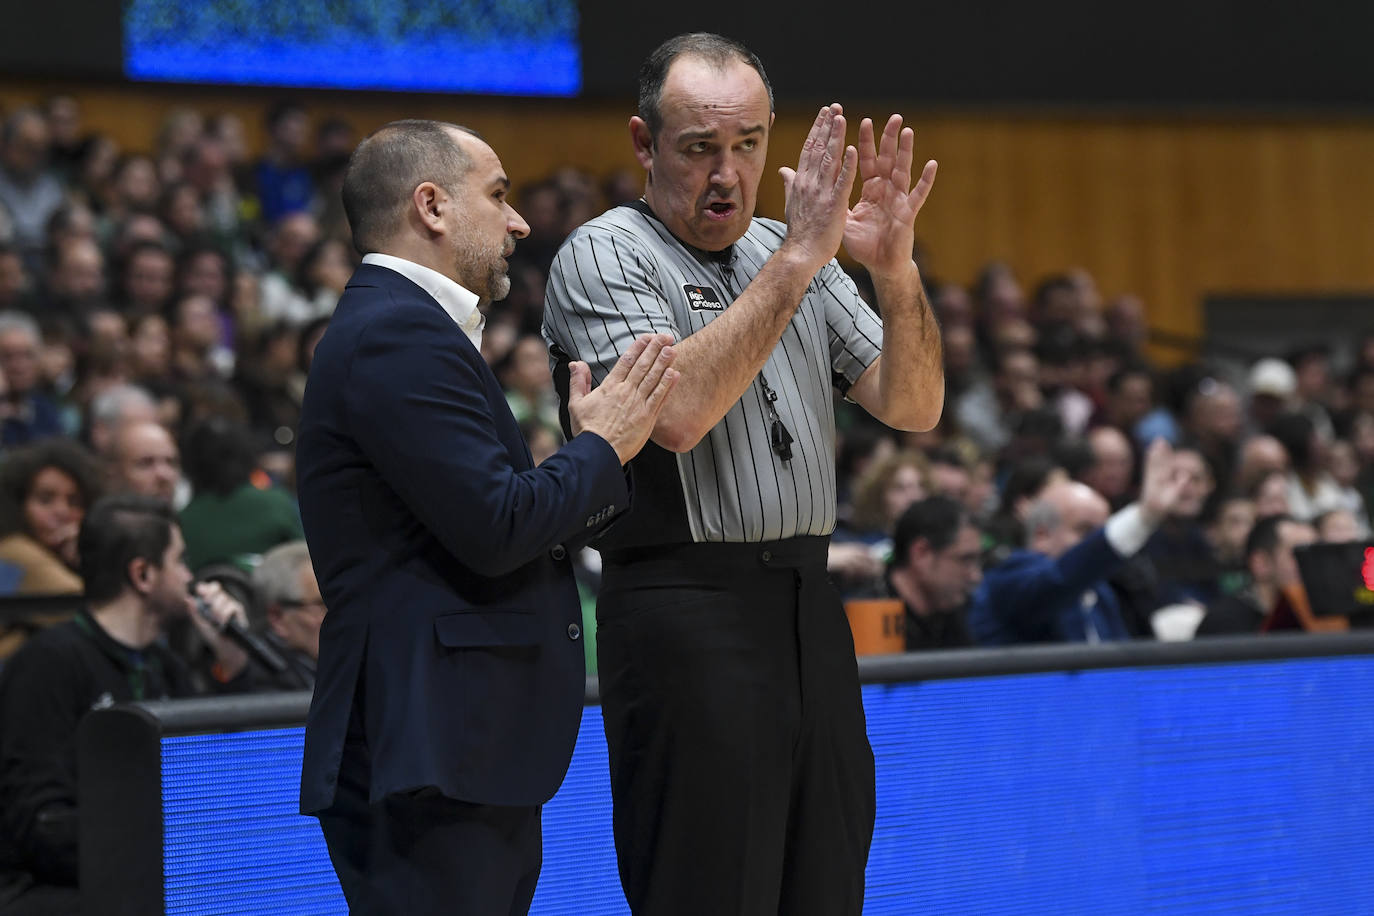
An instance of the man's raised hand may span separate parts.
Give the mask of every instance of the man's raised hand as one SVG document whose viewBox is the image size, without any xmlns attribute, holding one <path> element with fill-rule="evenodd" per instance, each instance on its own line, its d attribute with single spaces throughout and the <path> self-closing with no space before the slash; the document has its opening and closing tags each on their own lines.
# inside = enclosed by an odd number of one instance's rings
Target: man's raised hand
<svg viewBox="0 0 1374 916">
<path fill-rule="evenodd" d="M 853 146 L 845 147 L 846 124 L 840 104 L 832 104 L 821 109 L 803 145 L 797 169 L 780 168 L 786 196 L 787 237 L 784 244 L 791 247 L 818 270 L 836 254 L 845 230 L 849 199 L 855 177 L 858 152 Z"/>
<path fill-rule="evenodd" d="M 585 431 L 599 435 L 613 447 L 623 465 L 639 452 L 649 437 L 668 394 L 680 374 L 670 367 L 675 357 L 672 336 L 665 334 L 645 334 L 637 338 L 620 358 L 600 386 L 592 390 L 590 369 L 584 362 L 570 363 L 568 407 L 572 432 L 577 435 Z"/>
<path fill-rule="evenodd" d="M 889 118 L 879 143 L 875 148 L 873 122 L 866 118 L 860 124 L 858 150 L 859 173 L 862 180 L 861 198 L 848 215 L 843 236 L 844 245 L 851 256 L 876 276 L 889 276 L 907 268 L 911 264 L 914 241 L 914 220 L 933 187 L 938 164 L 933 160 L 927 161 L 914 189 L 911 184 L 915 132 L 902 126 L 902 116 L 895 114 Z"/>
</svg>

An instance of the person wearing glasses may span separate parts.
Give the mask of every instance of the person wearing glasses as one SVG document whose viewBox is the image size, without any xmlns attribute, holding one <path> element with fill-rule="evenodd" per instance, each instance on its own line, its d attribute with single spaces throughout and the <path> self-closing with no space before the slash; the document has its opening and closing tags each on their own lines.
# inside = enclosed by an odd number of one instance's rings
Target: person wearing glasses
<svg viewBox="0 0 1374 916">
<path fill-rule="evenodd" d="M 274 682 L 274 686 L 284 689 L 313 689 L 319 649 L 319 635 L 326 611 L 305 540 L 297 540 L 280 545 L 267 552 L 253 572 L 252 580 L 265 615 L 261 623 L 262 635 L 286 660 L 287 668 Z"/>
</svg>

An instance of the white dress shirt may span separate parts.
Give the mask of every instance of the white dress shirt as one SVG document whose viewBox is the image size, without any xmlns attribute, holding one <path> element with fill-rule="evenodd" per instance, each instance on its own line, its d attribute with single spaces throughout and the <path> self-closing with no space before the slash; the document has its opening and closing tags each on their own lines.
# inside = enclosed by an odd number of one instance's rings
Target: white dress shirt
<svg viewBox="0 0 1374 916">
<path fill-rule="evenodd" d="M 485 317 L 478 309 L 479 297 L 448 277 L 432 269 L 405 259 L 380 253 L 369 253 L 363 257 L 362 263 L 383 267 L 395 271 L 415 283 L 436 300 L 480 352 Z"/>
</svg>

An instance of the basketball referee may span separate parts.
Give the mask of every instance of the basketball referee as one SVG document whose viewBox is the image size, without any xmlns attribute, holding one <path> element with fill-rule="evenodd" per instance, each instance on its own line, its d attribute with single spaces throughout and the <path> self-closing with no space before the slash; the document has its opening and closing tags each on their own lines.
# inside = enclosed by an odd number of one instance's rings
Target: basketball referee
<svg viewBox="0 0 1374 916">
<path fill-rule="evenodd" d="M 875 147 L 873 124 L 862 121 L 857 148 L 845 146 L 845 120 L 838 104 L 820 109 L 794 170 L 784 169 L 787 224 L 752 217 L 773 118 L 771 89 L 758 57 L 734 41 L 707 33 L 672 38 L 653 53 L 640 71 L 639 116 L 629 120 L 635 154 L 648 173 L 644 200 L 608 212 L 575 231 L 558 253 L 548 283 L 545 328 L 562 394 L 570 360 L 585 360 L 599 379 L 641 332 L 666 332 L 674 336 L 681 378 L 645 449 L 633 462 L 636 505 L 601 541 L 605 575 L 598 605 L 598 659 L 613 790 L 615 840 L 625 894 L 635 914 L 766 914 L 859 914 L 874 817 L 874 768 L 866 733 L 852 642 L 840 600 L 826 577 L 826 552 L 836 510 L 832 385 L 895 428 L 928 429 L 938 421 L 943 398 L 940 335 L 912 259 L 914 219 L 935 180 L 932 161 L 911 188 L 913 137 L 894 114 Z M 869 311 L 834 258 L 841 243 L 872 274 L 885 322 Z M 847 208 L 856 170 L 864 183 L 860 202 Z"/>
</svg>

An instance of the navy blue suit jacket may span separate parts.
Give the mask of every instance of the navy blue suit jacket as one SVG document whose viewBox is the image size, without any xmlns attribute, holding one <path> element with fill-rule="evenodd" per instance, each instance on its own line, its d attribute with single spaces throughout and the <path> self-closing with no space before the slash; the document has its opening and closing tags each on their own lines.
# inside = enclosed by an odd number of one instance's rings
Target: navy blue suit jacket
<svg viewBox="0 0 1374 916">
<path fill-rule="evenodd" d="M 1000 565 L 987 571 L 969 606 L 968 627 L 978 645 L 1004 645 L 1034 642 L 1086 642 L 1090 622 L 1100 640 L 1128 639 L 1130 634 L 1121 617 L 1119 600 L 1105 580 L 1126 561 L 1108 543 L 1103 529 L 1099 529 L 1056 559 L 1030 550 L 1016 550 Z"/>
<path fill-rule="evenodd" d="M 304 528 L 328 613 L 322 628 L 316 685 L 306 727 L 301 796 L 303 813 L 319 812 L 333 801 L 342 757 L 365 753 L 371 762 L 370 798 L 432 785 L 450 797 L 479 804 L 537 805 L 551 798 L 565 774 L 580 722 L 585 680 L 580 606 L 567 553 L 629 505 L 628 480 L 611 445 L 592 433 L 581 434 L 536 470 L 497 380 L 469 340 L 437 302 L 410 280 L 386 268 L 365 264 L 354 274 L 316 351 L 303 404 L 297 451 L 299 496 Z"/>
</svg>

